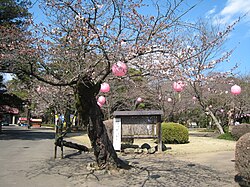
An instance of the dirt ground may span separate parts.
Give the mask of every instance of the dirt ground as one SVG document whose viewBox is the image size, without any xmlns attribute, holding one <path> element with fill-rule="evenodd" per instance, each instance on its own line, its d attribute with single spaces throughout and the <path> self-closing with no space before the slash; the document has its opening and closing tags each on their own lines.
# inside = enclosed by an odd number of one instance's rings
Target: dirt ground
<svg viewBox="0 0 250 187">
<path fill-rule="evenodd" d="M 235 187 L 239 185 L 234 182 L 234 176 L 236 173 L 234 169 L 234 154 L 236 142 L 225 140 L 220 140 L 215 138 L 216 134 L 209 132 L 200 132 L 196 130 L 194 131 L 190 131 L 189 144 L 166 144 L 167 150 L 162 153 L 151 154 L 137 154 L 125 155 L 118 152 L 118 156 L 130 162 L 139 167 L 138 170 L 130 171 L 130 175 L 125 176 L 134 176 L 128 180 L 120 179 L 111 183 L 110 182 L 111 178 L 102 178 L 102 186 L 178 186 L 230 186 Z M 83 135 L 79 136 L 75 136 L 70 138 L 79 143 L 84 144 L 90 147 L 90 143 L 87 135 Z M 134 140 L 134 144 L 141 146 L 143 143 L 147 143 L 153 146 L 155 141 L 151 139 Z M 98 186 L 101 185 L 97 182 L 90 181 L 87 186 Z M 168 175 L 166 179 L 173 179 L 164 184 L 164 175 Z M 145 184 L 135 183 L 139 181 L 138 178 L 140 178 Z M 133 185 L 132 178 L 134 178 L 134 183 Z"/>
<path fill-rule="evenodd" d="M 63 152 L 64 158 L 60 159 L 61 151 L 58 151 L 56 160 L 53 158 L 54 154 L 54 131 L 47 129 L 24 129 L 21 127 L 12 126 L 4 128 L 4 132 L 0 137 L 0 148 L 5 151 L 0 151 L 0 163 L 1 167 L 0 174 L 0 187 L 10 187 L 14 186 L 27 187 L 35 186 L 40 187 L 48 186 L 55 187 L 134 187 L 201 187 L 205 186 L 216 187 L 240 187 L 234 180 L 235 173 L 234 168 L 234 150 L 235 142 L 220 140 L 213 138 L 214 134 L 208 133 L 190 132 L 190 143 L 182 145 L 165 145 L 169 148 L 162 153 L 146 154 L 125 154 L 122 152 L 117 152 L 119 157 L 133 167 L 128 170 L 96 170 L 91 167 L 91 163 L 95 163 L 94 152 L 84 153 L 80 153 L 76 150 L 65 147 Z M 90 146 L 88 137 L 82 132 L 68 133 L 68 140 Z M 135 144 L 140 145 L 144 143 L 154 144 L 154 140 L 136 140 Z"/>
<path fill-rule="evenodd" d="M 197 154 L 212 153 L 217 152 L 230 151 L 234 151 L 235 149 L 236 142 L 234 141 L 222 140 L 216 138 L 217 134 L 216 134 L 212 132 L 201 132 L 198 130 L 190 130 L 189 133 L 189 143 L 185 144 L 165 144 L 168 149 L 165 153 L 178 157 L 186 157 Z M 85 145 L 90 148 L 90 142 L 88 137 L 86 133 L 83 135 L 71 137 L 75 141 Z M 140 146 L 144 143 L 148 143 L 152 146 L 156 145 L 155 140 L 151 139 L 135 139 L 133 143 Z"/>
</svg>

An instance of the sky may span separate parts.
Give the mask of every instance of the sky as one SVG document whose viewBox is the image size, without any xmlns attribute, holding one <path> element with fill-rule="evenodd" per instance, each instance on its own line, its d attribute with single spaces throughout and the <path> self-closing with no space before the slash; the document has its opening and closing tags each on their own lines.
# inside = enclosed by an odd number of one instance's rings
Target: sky
<svg viewBox="0 0 250 187">
<path fill-rule="evenodd" d="M 211 19 L 211 21 L 218 22 L 222 25 L 231 23 L 235 20 L 240 16 L 247 14 L 236 26 L 234 30 L 230 35 L 226 43 L 225 44 L 225 48 L 230 49 L 235 49 L 230 59 L 230 62 L 222 64 L 218 67 L 218 71 L 226 71 L 233 67 L 236 64 L 238 64 L 238 68 L 235 72 L 238 76 L 250 75 L 250 0 L 187 0 L 186 2 L 190 5 L 194 4 L 198 2 L 200 3 L 192 10 L 188 13 L 187 18 L 191 20 L 199 18 Z M 38 0 L 32 0 L 32 2 L 36 2 L 31 10 L 30 10 L 34 17 L 35 22 L 39 22 L 44 20 L 43 15 L 38 8 Z M 4 77 L 7 79 L 10 77 Z"/>
<path fill-rule="evenodd" d="M 230 36 L 225 44 L 225 48 L 229 50 L 234 49 L 234 51 L 230 59 L 230 62 L 222 64 L 218 67 L 218 71 L 226 71 L 233 67 L 236 63 L 239 66 L 235 73 L 242 76 L 250 74 L 250 0 L 185 0 L 190 5 L 198 3 L 198 5 L 186 15 L 191 19 L 189 20 L 200 18 L 210 19 L 215 22 L 225 25 L 226 24 L 230 24 L 240 16 L 244 15 L 244 14 L 248 13 L 236 26 L 234 31 L 230 35 Z M 31 11 L 34 13 L 34 17 L 35 21 L 42 21 L 41 12 L 37 8 L 36 4 Z M 33 0 L 34 2 L 38 0 Z"/>
<path fill-rule="evenodd" d="M 235 49 L 230 59 L 230 63 L 225 63 L 218 67 L 219 72 L 224 70 L 229 69 L 237 63 L 240 67 L 234 72 L 241 76 L 250 75 L 250 0 L 202 0 L 199 4 L 191 13 L 191 17 L 199 17 L 203 18 L 210 19 L 215 22 L 222 24 L 221 25 L 233 23 L 239 16 L 246 14 L 240 21 L 230 35 L 228 39 L 225 44 L 226 49 Z M 191 0 L 190 2 L 197 2 L 197 0 Z"/>
</svg>

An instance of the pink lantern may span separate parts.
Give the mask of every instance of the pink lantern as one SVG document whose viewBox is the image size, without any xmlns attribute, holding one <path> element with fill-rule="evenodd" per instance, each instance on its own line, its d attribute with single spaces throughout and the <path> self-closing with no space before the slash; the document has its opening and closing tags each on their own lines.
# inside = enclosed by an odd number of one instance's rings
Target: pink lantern
<svg viewBox="0 0 250 187">
<path fill-rule="evenodd" d="M 102 105 L 106 102 L 106 100 L 104 96 L 100 96 L 97 101 L 99 103 Z"/>
<path fill-rule="evenodd" d="M 101 87 L 100 91 L 105 93 L 110 91 L 110 87 L 109 84 L 104 82 L 104 83 L 101 84 Z"/>
<path fill-rule="evenodd" d="M 140 97 L 138 97 L 136 101 L 139 103 L 142 102 L 142 98 Z"/>
<path fill-rule="evenodd" d="M 235 85 L 231 87 L 231 93 L 234 95 L 239 95 L 241 92 L 241 87 L 237 85 Z"/>
<path fill-rule="evenodd" d="M 179 92 L 183 91 L 183 90 L 185 86 L 185 84 L 181 81 L 177 81 L 179 82 L 175 82 L 174 81 L 173 86 L 174 91 Z"/>
<path fill-rule="evenodd" d="M 113 74 L 116 76 L 124 76 L 127 72 L 127 66 L 124 62 L 118 61 L 117 63 L 113 64 L 112 69 Z"/>
<path fill-rule="evenodd" d="M 101 103 L 97 102 L 98 106 L 101 107 L 103 106 Z"/>
<path fill-rule="evenodd" d="M 167 99 L 168 102 L 172 102 L 172 99 L 170 98 Z"/>
</svg>

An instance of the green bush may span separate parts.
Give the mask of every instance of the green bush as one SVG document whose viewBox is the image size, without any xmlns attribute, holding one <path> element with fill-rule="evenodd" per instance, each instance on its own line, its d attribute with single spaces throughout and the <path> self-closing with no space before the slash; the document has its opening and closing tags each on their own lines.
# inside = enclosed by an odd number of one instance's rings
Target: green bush
<svg viewBox="0 0 250 187">
<path fill-rule="evenodd" d="M 163 122 L 162 125 L 162 139 L 163 143 L 174 144 L 181 144 L 188 143 L 189 137 L 188 129 L 184 126 L 180 124 L 176 123 L 167 123 Z"/>
<path fill-rule="evenodd" d="M 222 134 L 217 137 L 218 139 L 222 139 L 227 140 L 235 141 L 235 140 L 231 133 L 229 132 Z"/>
<path fill-rule="evenodd" d="M 237 140 L 242 136 L 245 134 L 250 132 L 250 124 L 239 124 L 241 125 L 236 125 L 232 127 L 231 133 L 235 140 Z"/>
</svg>

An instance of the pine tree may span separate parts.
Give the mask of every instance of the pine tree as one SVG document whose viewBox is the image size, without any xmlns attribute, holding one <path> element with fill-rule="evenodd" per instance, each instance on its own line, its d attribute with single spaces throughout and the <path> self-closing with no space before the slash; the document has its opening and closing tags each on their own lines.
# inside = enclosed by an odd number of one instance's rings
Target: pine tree
<svg viewBox="0 0 250 187">
<path fill-rule="evenodd" d="M 30 2 L 28 1 L 2 0 L 0 2 L 0 25 L 5 25 L 3 26 L 12 25 L 19 26 L 19 28 L 23 24 L 25 19 L 27 19 L 30 15 L 30 13 L 28 11 L 28 7 L 30 4 Z"/>
</svg>

